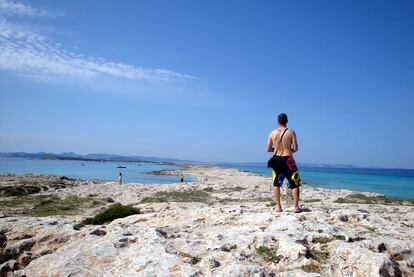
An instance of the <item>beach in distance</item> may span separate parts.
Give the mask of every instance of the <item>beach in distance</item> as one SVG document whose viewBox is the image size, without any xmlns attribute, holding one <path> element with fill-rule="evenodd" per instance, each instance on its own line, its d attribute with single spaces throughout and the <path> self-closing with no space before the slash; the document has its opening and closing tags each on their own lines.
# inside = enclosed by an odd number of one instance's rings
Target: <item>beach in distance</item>
<svg viewBox="0 0 414 277">
<path fill-rule="evenodd" d="M 84 180 L 71 177 L 45 174 L 0 174 L 0 220 L 1 272 L 6 276 L 285 276 L 412 276 L 414 267 L 414 201 L 389 198 L 377 193 L 357 192 L 345 189 L 328 189 L 304 184 L 301 191 L 302 213 L 294 213 L 290 191 L 283 189 L 282 200 L 284 211 L 278 213 L 274 208 L 271 177 L 234 168 L 188 164 L 180 164 L 173 168 L 152 172 L 159 176 L 175 177 L 182 174 L 193 179 L 189 182 L 168 184 L 143 184 L 131 183 L 120 185 L 117 181 Z"/>
</svg>

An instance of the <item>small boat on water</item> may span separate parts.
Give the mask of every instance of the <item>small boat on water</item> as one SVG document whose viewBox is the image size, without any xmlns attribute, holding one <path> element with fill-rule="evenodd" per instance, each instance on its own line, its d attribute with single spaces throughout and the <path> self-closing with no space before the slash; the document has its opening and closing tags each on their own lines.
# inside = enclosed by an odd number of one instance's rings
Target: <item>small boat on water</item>
<svg viewBox="0 0 414 277">
<path fill-rule="evenodd" d="M 119 166 L 116 168 L 127 168 L 124 166 Z"/>
</svg>

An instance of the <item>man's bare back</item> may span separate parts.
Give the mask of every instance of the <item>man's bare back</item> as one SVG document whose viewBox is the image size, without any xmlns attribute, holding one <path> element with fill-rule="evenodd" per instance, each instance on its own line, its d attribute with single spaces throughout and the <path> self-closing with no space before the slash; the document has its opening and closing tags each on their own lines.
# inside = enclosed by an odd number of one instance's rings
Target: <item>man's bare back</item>
<svg viewBox="0 0 414 277">
<path fill-rule="evenodd" d="M 275 201 L 278 213 L 282 211 L 282 208 L 280 200 L 280 188 L 283 184 L 284 180 L 288 179 L 288 188 L 292 189 L 294 200 L 294 206 L 295 212 L 301 212 L 299 205 L 299 188 L 301 185 L 301 181 L 297 166 L 292 154 L 298 151 L 298 146 L 295 132 L 286 127 L 288 120 L 287 115 L 282 113 L 278 117 L 278 123 L 279 127 L 271 132 L 268 137 L 267 147 L 266 151 L 274 153 L 273 157 L 268 160 L 268 167 L 273 169 L 272 173 L 274 190 Z"/>
<path fill-rule="evenodd" d="M 271 132 L 268 137 L 267 150 L 268 152 L 272 152 L 278 156 L 291 156 L 298 151 L 298 146 L 296 138 L 296 135 L 294 131 L 286 128 L 287 127 L 279 127 Z M 279 146 L 280 139 L 282 135 L 285 130 L 286 130 L 281 142 Z"/>
</svg>

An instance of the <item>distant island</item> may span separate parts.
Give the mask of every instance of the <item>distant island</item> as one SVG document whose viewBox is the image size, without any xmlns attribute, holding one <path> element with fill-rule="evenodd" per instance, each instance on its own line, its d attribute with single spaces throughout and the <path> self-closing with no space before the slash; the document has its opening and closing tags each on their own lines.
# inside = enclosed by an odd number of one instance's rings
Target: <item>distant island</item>
<svg viewBox="0 0 414 277">
<path fill-rule="evenodd" d="M 169 164 L 193 164 L 204 165 L 227 166 L 231 165 L 234 166 L 258 166 L 267 167 L 266 162 L 208 162 L 189 160 L 185 160 L 173 158 L 152 157 L 140 156 L 127 156 L 115 154 L 97 153 L 83 155 L 73 152 L 53 153 L 43 152 L 32 153 L 24 152 L 0 152 L 0 157 L 23 158 L 32 159 L 55 160 L 66 160 L 89 161 L 95 161 L 100 162 L 104 161 L 119 162 L 139 162 L 146 163 Z M 297 163 L 301 167 L 326 168 L 347 168 L 352 169 L 352 168 L 385 169 L 378 167 L 362 167 L 349 164 L 304 163 Z M 406 170 L 403 168 L 391 168 L 394 169 L 401 169 Z"/>
</svg>

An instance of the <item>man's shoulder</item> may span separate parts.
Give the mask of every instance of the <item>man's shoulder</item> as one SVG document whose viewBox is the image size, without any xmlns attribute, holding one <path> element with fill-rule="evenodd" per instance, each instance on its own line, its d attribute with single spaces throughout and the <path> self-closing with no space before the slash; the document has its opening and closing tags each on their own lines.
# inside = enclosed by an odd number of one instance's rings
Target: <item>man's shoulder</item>
<svg viewBox="0 0 414 277">
<path fill-rule="evenodd" d="M 280 131 L 277 127 L 277 129 L 275 129 L 270 132 L 270 136 L 274 136 L 280 133 Z"/>
<path fill-rule="evenodd" d="M 287 133 L 289 133 L 294 134 L 295 132 L 293 129 L 289 128 L 288 127 Z"/>
<path fill-rule="evenodd" d="M 281 131 L 285 129 L 277 128 L 273 130 L 269 133 L 269 137 L 270 136 L 272 137 L 277 136 L 283 132 Z M 295 134 L 295 131 L 292 129 L 288 128 L 286 131 L 286 135 L 291 134 Z"/>
</svg>

